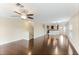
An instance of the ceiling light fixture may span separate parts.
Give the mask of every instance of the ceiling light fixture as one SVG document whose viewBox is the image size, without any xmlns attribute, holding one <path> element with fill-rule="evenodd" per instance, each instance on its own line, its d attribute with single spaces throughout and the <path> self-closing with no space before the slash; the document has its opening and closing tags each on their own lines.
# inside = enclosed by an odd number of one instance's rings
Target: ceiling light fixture
<svg viewBox="0 0 79 59">
<path fill-rule="evenodd" d="M 23 19 L 27 19 L 27 16 L 25 15 L 21 15 L 22 20 Z"/>
</svg>

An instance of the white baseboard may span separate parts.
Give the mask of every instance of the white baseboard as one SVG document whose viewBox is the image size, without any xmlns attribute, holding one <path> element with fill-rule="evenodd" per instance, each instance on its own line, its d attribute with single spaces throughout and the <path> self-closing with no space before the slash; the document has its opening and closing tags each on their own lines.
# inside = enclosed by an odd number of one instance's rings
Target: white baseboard
<svg viewBox="0 0 79 59">
<path fill-rule="evenodd" d="M 17 39 L 19 40 L 14 40 L 10 41 L 0 42 L 0 45 L 8 44 L 9 43 L 21 40 L 24 40 L 22 39 Z"/>
</svg>

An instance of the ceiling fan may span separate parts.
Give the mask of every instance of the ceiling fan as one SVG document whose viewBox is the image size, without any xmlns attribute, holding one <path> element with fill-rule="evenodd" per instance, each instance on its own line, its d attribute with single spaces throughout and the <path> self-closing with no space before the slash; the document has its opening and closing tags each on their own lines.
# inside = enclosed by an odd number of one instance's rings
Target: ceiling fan
<svg viewBox="0 0 79 59">
<path fill-rule="evenodd" d="M 34 19 L 33 16 L 35 14 L 29 13 L 28 12 L 24 7 L 22 4 L 18 3 L 15 5 L 20 8 L 19 9 L 13 12 L 19 15 L 22 19 Z"/>
</svg>

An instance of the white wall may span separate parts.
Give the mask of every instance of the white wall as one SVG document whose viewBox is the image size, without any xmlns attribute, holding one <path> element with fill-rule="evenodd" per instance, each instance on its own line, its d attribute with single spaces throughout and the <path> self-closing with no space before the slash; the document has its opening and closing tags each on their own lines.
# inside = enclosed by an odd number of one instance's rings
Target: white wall
<svg viewBox="0 0 79 59">
<path fill-rule="evenodd" d="M 17 20 L 17 19 L 13 19 L 13 18 L 2 18 L 0 19 L 0 45 L 12 42 L 14 41 L 21 40 L 21 39 L 26 39 L 26 40 L 32 39 L 33 37 L 34 36 L 34 38 L 37 38 L 46 34 L 46 27 L 44 27 L 44 24 L 41 23 L 32 23 L 32 22 L 28 22 L 24 20 Z M 31 35 L 31 34 L 33 34 Z M 32 35 L 34 35 L 32 36 Z"/>
<path fill-rule="evenodd" d="M 18 20 L 9 18 L 1 18 L 0 21 L 0 45 L 3 44 L 4 44 L 15 41 L 23 39 L 29 40 L 29 33 L 26 29 L 26 26 L 25 26 L 23 21 Z"/>
<path fill-rule="evenodd" d="M 32 23 L 32 22 L 28 22 L 24 20 L 20 20 L 18 19 L 18 20 L 17 19 L 13 19 L 13 18 L 2 18 L 0 19 L 0 45 L 12 42 L 14 41 L 21 40 L 21 39 L 26 39 L 26 40 L 32 39 L 33 37 L 34 36 L 34 38 L 36 38 L 42 36 L 46 34 L 46 28 L 44 28 L 44 24 L 41 24 L 41 23 Z M 31 34 L 33 34 L 31 35 Z M 32 35 L 34 35 L 32 36 Z"/>
<path fill-rule="evenodd" d="M 34 38 L 41 37 L 39 36 L 44 36 L 46 33 L 46 28 L 44 24 L 40 23 L 34 23 Z"/>
<path fill-rule="evenodd" d="M 29 39 L 35 38 L 34 37 L 34 29 L 33 22 L 31 21 L 25 21 L 21 20 L 24 22 L 23 28 L 24 26 L 25 30 L 27 30 L 29 33 L 29 37 L 28 35 Z"/>
<path fill-rule="evenodd" d="M 72 35 L 71 42 L 74 46 L 78 53 L 79 53 L 79 15 L 76 15 L 70 19 L 70 23 L 72 24 Z"/>
</svg>

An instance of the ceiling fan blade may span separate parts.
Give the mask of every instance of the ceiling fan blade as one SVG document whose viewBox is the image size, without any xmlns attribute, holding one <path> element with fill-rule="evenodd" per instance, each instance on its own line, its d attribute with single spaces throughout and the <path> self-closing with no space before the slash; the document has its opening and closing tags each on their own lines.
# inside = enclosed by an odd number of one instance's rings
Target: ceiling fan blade
<svg viewBox="0 0 79 59">
<path fill-rule="evenodd" d="M 16 13 L 20 15 L 22 14 L 16 11 L 13 11 Z"/>
<path fill-rule="evenodd" d="M 18 3 L 16 5 L 18 6 L 22 4 Z"/>
<path fill-rule="evenodd" d="M 19 3 L 18 3 L 16 5 L 21 7 L 25 7 Z"/>
<path fill-rule="evenodd" d="M 35 14 L 27 14 L 27 16 L 33 16 Z"/>
<path fill-rule="evenodd" d="M 27 17 L 27 18 L 31 19 L 35 19 L 32 17 Z"/>
</svg>

